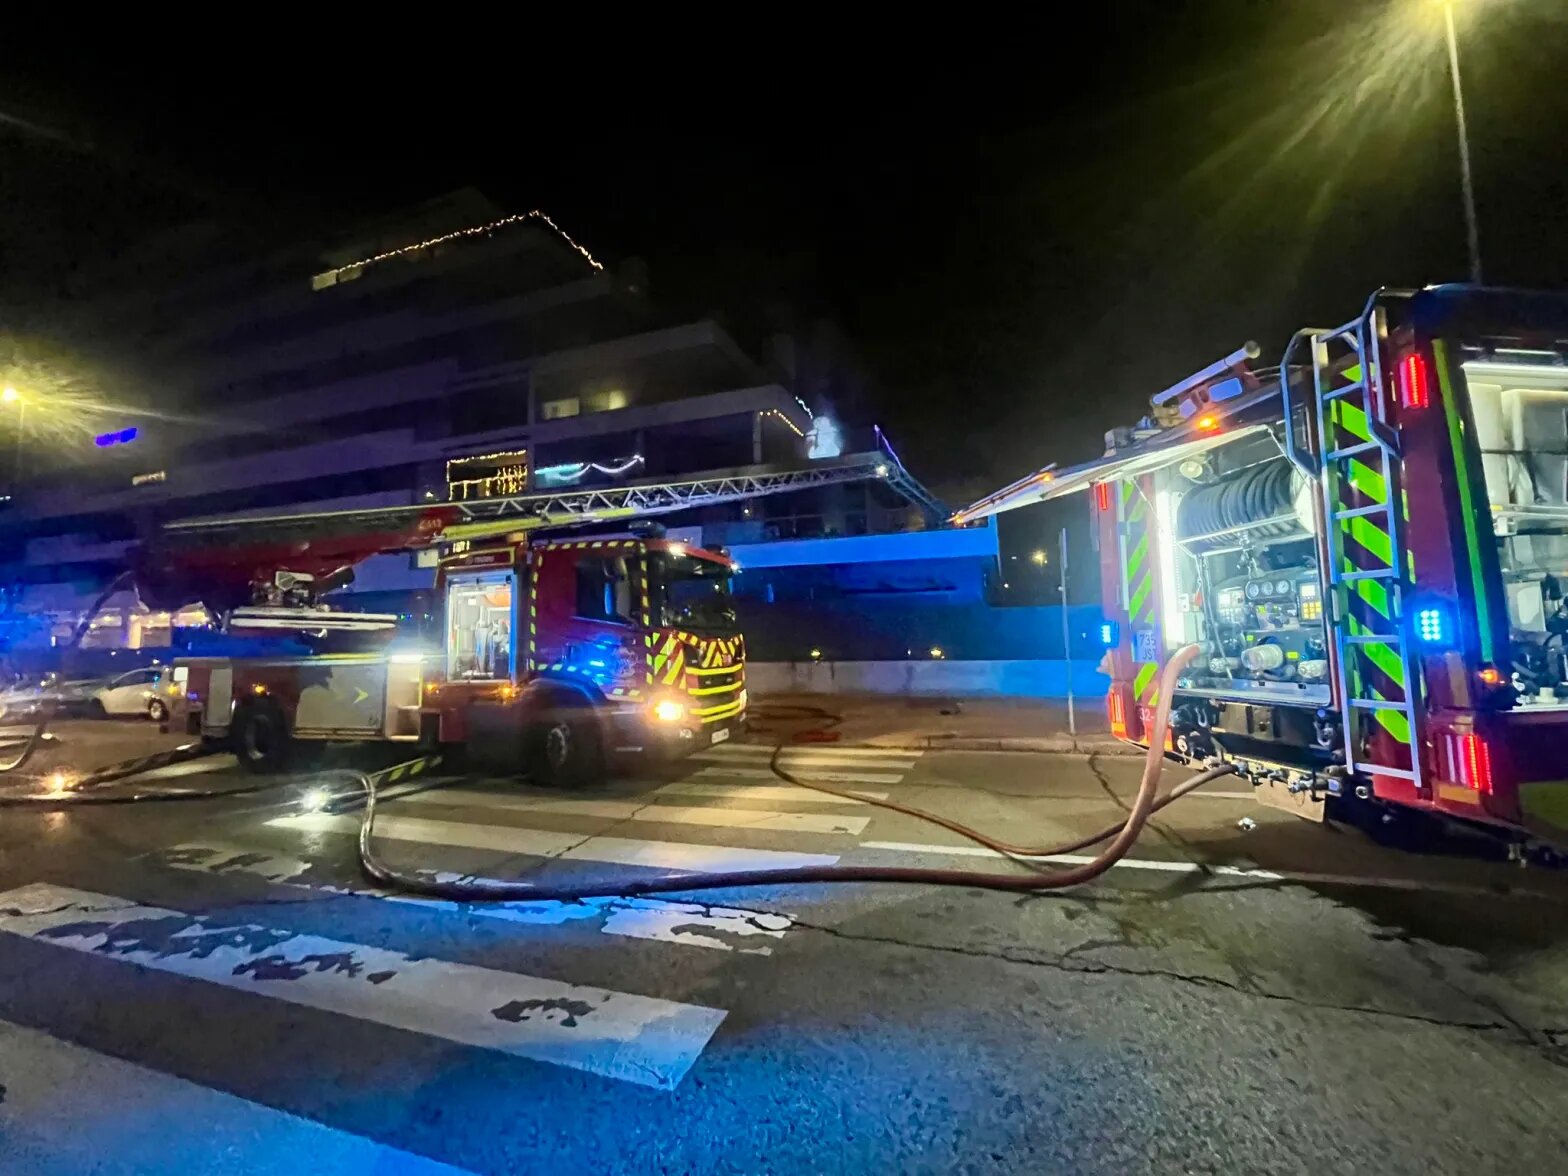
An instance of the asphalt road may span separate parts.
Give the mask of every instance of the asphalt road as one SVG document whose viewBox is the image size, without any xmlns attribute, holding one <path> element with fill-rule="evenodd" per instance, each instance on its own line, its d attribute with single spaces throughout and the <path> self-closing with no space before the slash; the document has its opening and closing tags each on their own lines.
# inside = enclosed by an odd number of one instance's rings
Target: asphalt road
<svg viewBox="0 0 1568 1176">
<path fill-rule="evenodd" d="M 1568 970 L 1563 943 L 1568 874 L 1523 869 L 1452 848 L 1413 855 L 1261 807 L 1234 782 L 1219 781 L 1164 813 L 1125 865 L 1083 890 L 1021 897 L 969 888 L 818 886 L 635 900 L 463 907 L 378 894 L 355 871 L 353 818 L 300 812 L 304 775 L 261 797 L 62 812 L 0 811 L 0 1172 L 862 1172 L 1462 1172 L 1554 1168 L 1568 1143 Z M 386 856 L 407 867 L 498 877 L 645 876 L 649 871 L 826 862 L 1008 869 L 957 837 L 904 816 L 781 786 L 758 745 L 720 748 L 674 772 L 568 795 L 509 781 L 458 781 L 387 805 L 380 843 Z M 824 746 L 792 753 L 791 770 L 935 810 L 1022 841 L 1053 843 L 1110 821 L 1134 792 L 1136 761 L 1010 754 L 882 752 Z M 46 768 L 138 747 L 141 730 L 79 725 Z M 218 758 L 169 772 L 168 788 L 241 784 L 237 770 Z"/>
</svg>

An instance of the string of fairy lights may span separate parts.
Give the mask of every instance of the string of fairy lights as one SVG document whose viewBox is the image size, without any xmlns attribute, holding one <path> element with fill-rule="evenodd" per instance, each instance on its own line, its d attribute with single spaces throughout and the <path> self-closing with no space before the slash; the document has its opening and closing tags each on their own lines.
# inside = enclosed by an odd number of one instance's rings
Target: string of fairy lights
<svg viewBox="0 0 1568 1176">
<path fill-rule="evenodd" d="M 777 409 L 767 409 L 759 411 L 759 417 L 775 417 L 781 421 L 793 431 L 797 437 L 804 437 L 805 433 L 782 411 Z"/>
<path fill-rule="evenodd" d="M 535 209 L 526 213 L 509 215 L 481 225 L 460 229 L 373 255 L 318 274 L 314 280 L 318 284 L 329 285 L 335 282 L 340 275 L 457 240 L 491 233 L 513 225 L 536 221 L 545 225 L 582 256 L 595 271 L 602 271 L 604 267 L 586 248 L 578 243 L 541 210 Z"/>
</svg>

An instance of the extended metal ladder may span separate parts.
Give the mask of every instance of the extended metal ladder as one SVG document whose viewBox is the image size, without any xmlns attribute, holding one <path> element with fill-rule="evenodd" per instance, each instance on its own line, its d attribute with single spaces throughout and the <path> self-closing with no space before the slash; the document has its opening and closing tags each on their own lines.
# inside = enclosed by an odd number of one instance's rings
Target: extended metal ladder
<svg viewBox="0 0 1568 1176">
<path fill-rule="evenodd" d="M 1344 708 L 1343 733 L 1347 766 L 1350 770 L 1408 780 L 1420 787 L 1420 756 L 1416 739 L 1420 676 L 1406 607 L 1412 566 L 1405 542 L 1404 500 L 1399 440 L 1386 419 L 1381 347 L 1384 311 L 1373 302 L 1361 317 L 1336 329 L 1299 331 L 1282 360 L 1280 374 L 1288 458 L 1318 484 L 1323 502 L 1327 632 L 1333 644 L 1337 694 Z M 1301 405 L 1299 423 L 1290 372 L 1290 359 L 1301 341 L 1311 348 L 1312 402 Z M 1387 737 L 1363 740 L 1362 731 L 1370 721 Z"/>
</svg>

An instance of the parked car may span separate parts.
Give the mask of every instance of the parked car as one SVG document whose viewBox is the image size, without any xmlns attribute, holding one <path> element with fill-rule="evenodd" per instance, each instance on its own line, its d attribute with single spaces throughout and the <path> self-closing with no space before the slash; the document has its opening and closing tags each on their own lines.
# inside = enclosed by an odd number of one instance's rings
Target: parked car
<svg viewBox="0 0 1568 1176">
<path fill-rule="evenodd" d="M 90 707 L 94 693 L 105 684 L 102 678 L 61 681 L 57 673 L 49 673 L 41 676 L 21 680 L 0 693 L 0 717 L 14 721 L 29 720 L 36 716 L 46 703 L 52 702 L 59 714 L 79 714 Z"/>
<path fill-rule="evenodd" d="M 160 723 L 169 716 L 173 699 L 178 690 L 172 667 L 153 666 L 133 670 L 120 674 L 92 693 L 89 708 L 92 713 L 113 716 L 138 715 Z"/>
</svg>

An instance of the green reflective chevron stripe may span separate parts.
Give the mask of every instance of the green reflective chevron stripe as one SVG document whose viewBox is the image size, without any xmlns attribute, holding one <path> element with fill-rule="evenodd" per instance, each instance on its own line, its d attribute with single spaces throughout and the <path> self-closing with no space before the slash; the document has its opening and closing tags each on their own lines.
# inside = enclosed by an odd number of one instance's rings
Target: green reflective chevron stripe
<svg viewBox="0 0 1568 1176">
<path fill-rule="evenodd" d="M 1130 579 L 1136 579 L 1143 568 L 1144 562 L 1147 557 L 1149 542 L 1146 530 L 1138 539 L 1128 558 L 1128 569 Z"/>
<path fill-rule="evenodd" d="M 1390 647 L 1381 643 L 1352 646 L 1356 650 L 1366 650 L 1368 658 L 1394 682 L 1402 691 L 1406 690 L 1403 664 Z M 1393 738 L 1403 744 L 1410 744 L 1410 723 L 1403 711 L 1377 709 L 1370 712 L 1374 720 Z M 1353 617 L 1348 617 L 1348 628 L 1353 635 L 1373 635 L 1365 625 Z M 1379 701 L 1388 701 L 1383 692 L 1367 683 L 1365 697 Z M 1359 683 L 1362 677 L 1359 671 L 1355 671 Z"/>
<path fill-rule="evenodd" d="M 1137 672 L 1134 683 L 1134 689 L 1135 697 L 1142 701 L 1145 692 L 1157 673 L 1157 664 L 1151 663 L 1141 663 Z"/>
<path fill-rule="evenodd" d="M 1488 568 L 1496 560 L 1495 549 L 1488 538 L 1486 545 L 1481 542 L 1477 524 L 1479 509 L 1476 491 L 1481 484 L 1469 462 L 1463 423 L 1451 383 L 1445 343 L 1436 339 L 1432 346 L 1455 467 L 1461 517 L 1465 530 L 1474 599 L 1477 612 L 1477 628 L 1482 660 L 1495 661 L 1486 579 Z"/>
<path fill-rule="evenodd" d="M 1336 424 L 1362 441 L 1372 440 L 1367 416 L 1363 409 L 1345 400 L 1336 400 L 1331 403 L 1331 417 Z"/>
<path fill-rule="evenodd" d="M 1386 566 L 1394 567 L 1394 560 L 1391 537 L 1386 530 L 1378 526 L 1366 516 L 1343 520 L 1348 526 L 1349 535 Z"/>
<path fill-rule="evenodd" d="M 1398 686 L 1404 687 L 1404 668 L 1398 655 L 1389 644 L 1379 642 L 1360 644 L 1358 647 L 1380 670 Z"/>
<path fill-rule="evenodd" d="M 1375 502 L 1385 502 L 1388 496 L 1386 481 L 1380 473 L 1355 458 L 1351 458 L 1346 461 L 1349 467 L 1345 480 L 1350 486 Z"/>
<path fill-rule="evenodd" d="M 1152 576 L 1146 573 L 1133 590 L 1129 608 L 1129 616 L 1135 622 L 1146 619 L 1143 615 L 1143 606 L 1149 595 L 1152 585 Z"/>
<path fill-rule="evenodd" d="M 1408 718 L 1402 710 L 1378 709 L 1372 712 L 1377 722 L 1395 739 L 1402 744 L 1409 745 L 1411 741 L 1411 732 Z M 1386 702 L 1378 691 L 1372 690 L 1372 694 L 1375 699 Z M 1375 764 L 1371 770 L 1376 771 Z"/>
</svg>

